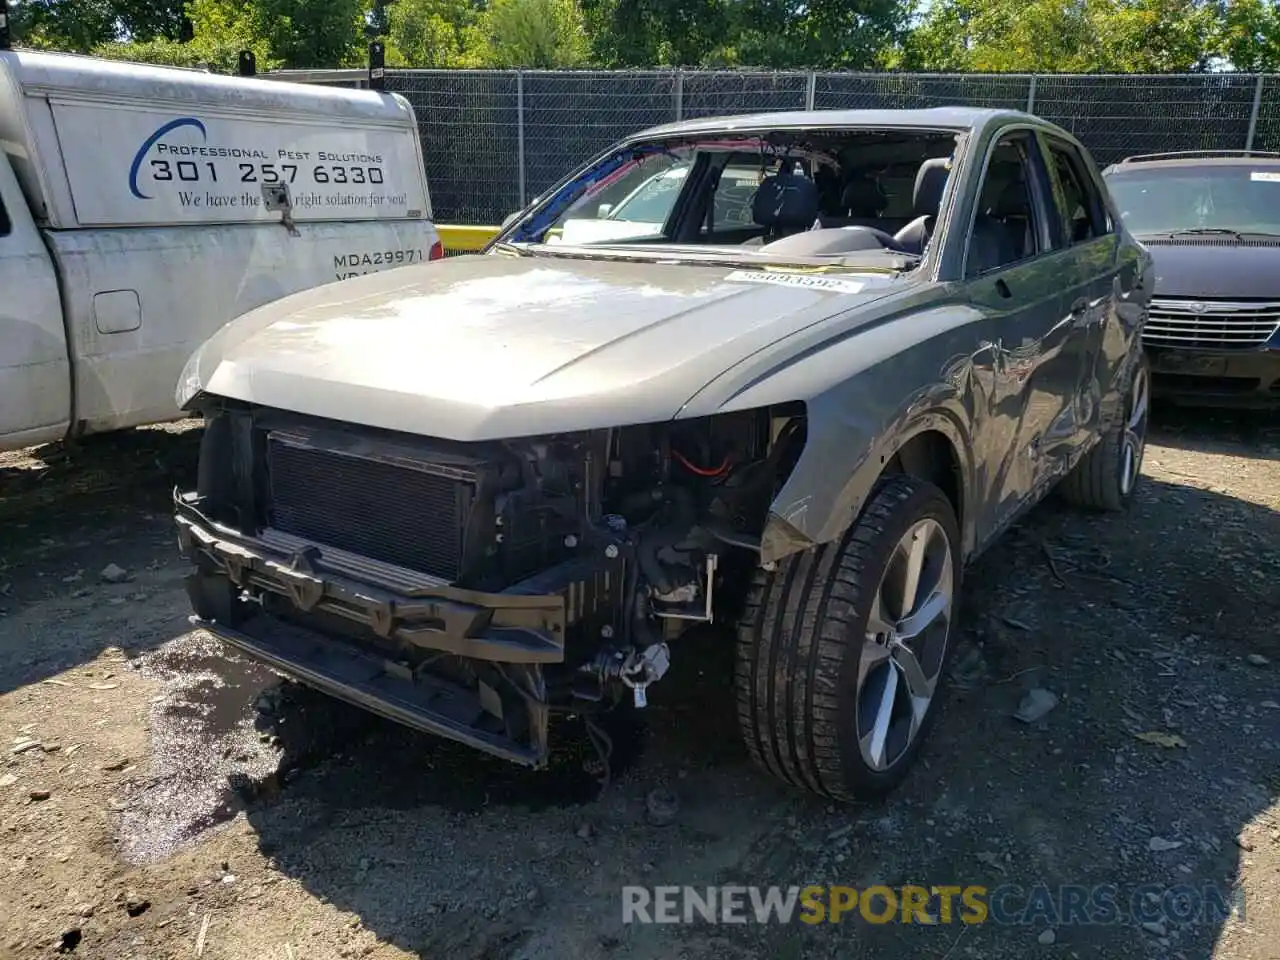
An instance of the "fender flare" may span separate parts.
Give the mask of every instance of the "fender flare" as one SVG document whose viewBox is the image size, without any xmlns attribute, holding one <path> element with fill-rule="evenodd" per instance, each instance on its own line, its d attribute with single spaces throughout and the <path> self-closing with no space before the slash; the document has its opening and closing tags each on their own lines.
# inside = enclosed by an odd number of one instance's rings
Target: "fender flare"
<svg viewBox="0 0 1280 960">
<path fill-rule="evenodd" d="M 827 505 L 814 504 L 812 495 L 797 498 L 793 495 L 786 499 L 803 505 L 806 512 L 820 508 L 822 518 L 809 536 L 785 518 L 792 508 L 785 506 L 786 484 L 770 508 L 761 537 L 761 561 L 768 564 L 819 544 L 836 541 L 857 521 L 884 471 L 895 455 L 914 438 L 931 431 L 941 434 L 949 443 L 960 473 L 960 518 L 963 555 L 970 555 L 976 543 L 976 480 L 971 435 L 965 424 L 972 422 L 961 399 L 952 387 L 939 385 L 919 393 L 917 400 L 904 406 L 877 435 Z"/>
</svg>

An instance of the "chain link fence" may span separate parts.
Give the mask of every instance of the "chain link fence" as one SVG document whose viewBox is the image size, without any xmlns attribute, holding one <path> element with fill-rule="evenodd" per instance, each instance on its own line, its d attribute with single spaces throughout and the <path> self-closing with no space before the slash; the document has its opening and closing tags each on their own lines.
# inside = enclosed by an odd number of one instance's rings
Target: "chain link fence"
<svg viewBox="0 0 1280 960">
<path fill-rule="evenodd" d="M 620 138 L 646 127 L 681 119 L 731 114 L 808 109 L 903 108 L 960 105 L 1026 110 L 1062 126 L 1083 141 L 1101 166 L 1132 154 L 1182 150 L 1280 150 L 1280 75 L 1221 73 L 1185 75 L 971 75 L 721 71 L 528 71 L 386 70 L 386 88 L 406 97 L 418 114 L 435 217 L 441 223 L 494 224 Z M 272 78 L 366 88 L 368 74 L 361 70 L 277 71 Z"/>
</svg>

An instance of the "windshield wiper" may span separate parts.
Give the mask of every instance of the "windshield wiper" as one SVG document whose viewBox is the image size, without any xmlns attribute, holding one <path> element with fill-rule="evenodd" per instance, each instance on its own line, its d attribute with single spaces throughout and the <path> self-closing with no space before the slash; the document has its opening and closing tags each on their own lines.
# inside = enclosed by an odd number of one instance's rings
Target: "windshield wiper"
<svg viewBox="0 0 1280 960">
<path fill-rule="evenodd" d="M 1238 230 L 1233 228 L 1219 227 L 1198 227 L 1167 231 L 1159 231 L 1143 234 L 1150 237 L 1173 238 L 1184 236 L 1223 236 L 1238 240 L 1243 240 L 1248 238 L 1271 239 L 1280 239 L 1280 233 L 1261 231 Z"/>
<path fill-rule="evenodd" d="M 497 241 L 494 245 L 492 249 L 506 253 L 511 253 L 518 256 L 524 256 L 528 255 L 528 251 L 516 244 L 509 241 Z"/>
<path fill-rule="evenodd" d="M 1240 238 L 1240 232 L 1234 229 L 1221 227 L 1199 227 L 1195 228 L 1187 228 L 1173 231 L 1169 231 L 1167 235 L 1171 237 L 1194 235 L 1225 235 Z"/>
</svg>

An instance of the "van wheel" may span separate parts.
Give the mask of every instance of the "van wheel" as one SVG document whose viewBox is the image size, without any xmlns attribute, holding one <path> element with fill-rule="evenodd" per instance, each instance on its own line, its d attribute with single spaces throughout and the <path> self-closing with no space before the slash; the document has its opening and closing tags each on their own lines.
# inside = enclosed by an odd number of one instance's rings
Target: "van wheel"
<svg viewBox="0 0 1280 960">
<path fill-rule="evenodd" d="M 1066 501 L 1074 505 L 1097 510 L 1118 511 L 1127 508 L 1140 477 L 1150 410 L 1150 377 L 1149 364 L 1144 352 L 1135 367 L 1125 399 L 1122 416 L 1061 482 L 1058 490 Z"/>
<path fill-rule="evenodd" d="M 735 669 L 739 725 L 754 762 L 784 781 L 840 801 L 882 795 L 897 785 L 909 769 L 936 715 L 934 704 L 944 675 L 961 578 L 960 541 L 954 510 L 940 488 L 914 477 L 896 474 L 881 483 L 860 517 L 839 542 L 821 545 L 782 560 L 774 571 L 757 570 L 740 625 Z"/>
</svg>

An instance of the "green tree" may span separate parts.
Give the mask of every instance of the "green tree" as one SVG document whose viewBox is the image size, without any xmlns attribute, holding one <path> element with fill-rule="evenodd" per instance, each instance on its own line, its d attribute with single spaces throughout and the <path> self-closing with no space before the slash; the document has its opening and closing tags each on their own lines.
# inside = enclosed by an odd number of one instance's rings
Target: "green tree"
<svg viewBox="0 0 1280 960">
<path fill-rule="evenodd" d="M 939 0 L 904 41 L 899 66 L 908 69 L 1014 72 L 1166 72 L 1204 69 L 1215 56 L 1213 41 L 1220 8 L 1199 0 Z"/>
<path fill-rule="evenodd" d="M 701 64 L 717 49 L 725 47 L 729 29 L 729 6 L 726 0 L 583 0 L 582 8 L 592 42 L 594 60 L 606 66 L 695 66 Z"/>
<path fill-rule="evenodd" d="M 335 68 L 363 63 L 363 30 L 369 7 L 368 0 L 222 0 L 235 8 L 241 8 L 251 21 L 253 35 L 266 39 L 273 56 L 292 68 Z"/>
<path fill-rule="evenodd" d="M 582 11 L 575 0 L 493 0 L 479 18 L 473 34 L 478 42 L 476 53 L 481 64 L 494 67 L 552 68 L 584 65 L 588 61 L 589 50 Z"/>
<path fill-rule="evenodd" d="M 1275 0 L 1224 0 L 1220 6 L 1214 47 L 1215 52 L 1235 68 L 1244 71 L 1275 71 L 1280 69 L 1280 11 Z"/>
<path fill-rule="evenodd" d="M 255 32 L 256 25 L 250 9 L 228 0 L 191 0 L 185 11 L 191 30 L 191 39 L 185 42 L 162 38 L 139 42 L 114 42 L 101 44 L 94 48 L 93 54 L 108 58 L 186 67 L 206 68 L 217 72 L 230 73 L 237 69 L 239 52 L 248 49 L 256 54 L 258 70 L 275 69 L 283 62 L 274 56 L 267 38 Z"/>
<path fill-rule="evenodd" d="M 476 56 L 472 47 L 479 41 L 474 32 L 480 12 L 471 0 L 396 0 L 387 10 L 387 61 L 389 65 L 425 68 L 441 68 L 474 65 Z"/>
<path fill-rule="evenodd" d="M 111 0 L 20 0 L 12 5 L 14 33 L 16 41 L 28 47 L 87 53 L 96 45 L 116 39 L 119 35 L 118 13 Z"/>
<path fill-rule="evenodd" d="M 906 33 L 910 11 L 906 0 L 752 0 L 734 4 L 730 9 L 730 44 L 718 49 L 714 58 L 741 65 L 792 68 L 869 69 L 885 65 L 886 54 Z"/>
</svg>

